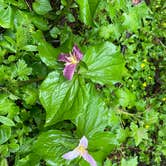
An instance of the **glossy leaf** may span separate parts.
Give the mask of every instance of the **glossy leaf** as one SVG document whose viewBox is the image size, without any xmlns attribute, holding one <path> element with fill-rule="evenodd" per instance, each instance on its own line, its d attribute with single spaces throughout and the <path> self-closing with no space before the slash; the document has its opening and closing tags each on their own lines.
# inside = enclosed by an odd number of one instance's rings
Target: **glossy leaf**
<svg viewBox="0 0 166 166">
<path fill-rule="evenodd" d="M 4 9 L 0 7 L 0 26 L 2 26 L 4 28 L 11 28 L 12 24 L 13 16 L 12 8 L 9 6 L 5 9 Z"/>
<path fill-rule="evenodd" d="M 86 95 L 86 90 L 84 86 L 80 85 L 76 77 L 71 80 L 73 81 L 64 80 L 64 78 L 61 73 L 55 72 L 51 72 L 42 84 L 40 88 L 40 95 L 39 93 L 40 100 L 46 111 L 46 125 L 49 125 L 57 123 L 59 121 L 66 119 L 72 119 L 79 113 L 79 109 L 83 104 L 84 99 L 85 101 Z"/>
<path fill-rule="evenodd" d="M 15 126 L 14 122 L 10 119 L 4 116 L 0 116 L 0 123 L 1 123 L 7 126 Z"/>
<path fill-rule="evenodd" d="M 57 57 L 59 54 L 59 50 L 55 48 L 51 45 L 48 43 L 44 41 L 41 41 L 38 46 L 39 55 L 40 57 L 43 62 L 44 63 L 51 68 L 55 68 L 57 65 L 57 60 L 56 62 Z"/>
<path fill-rule="evenodd" d="M 87 51 L 84 56 L 83 61 L 87 64 L 88 70 L 86 70 L 82 68 L 80 69 L 80 73 L 86 78 L 91 79 L 93 82 L 103 84 L 109 84 L 121 81 L 122 75 L 124 74 L 125 70 L 123 58 L 118 52 L 117 54 L 117 50 L 116 46 L 109 42 L 105 42 L 105 43 L 92 47 L 90 47 Z"/>
<path fill-rule="evenodd" d="M 11 134 L 11 128 L 9 126 L 1 125 L 0 128 L 0 145 L 4 143 L 10 138 Z"/>
<path fill-rule="evenodd" d="M 78 3 L 80 11 L 80 18 L 83 23 L 87 25 L 92 25 L 93 19 L 93 17 L 95 13 L 95 11 L 99 2 L 99 0 L 94 0 L 96 1 L 90 0 L 76 0 L 77 4 Z"/>
<path fill-rule="evenodd" d="M 104 128 L 108 125 L 108 121 L 107 116 L 108 111 L 105 105 L 105 104 L 100 97 L 99 94 L 97 94 L 92 86 L 89 91 L 89 95 L 85 103 L 83 108 L 81 108 L 80 112 L 76 118 L 75 122 L 77 127 L 77 131 L 80 136 L 85 135 L 89 137 L 90 137 L 96 133 L 102 131 L 104 131 Z M 88 92 L 88 89 L 87 90 Z"/>
<path fill-rule="evenodd" d="M 44 15 L 50 11 L 52 10 L 50 3 L 50 1 L 48 0 L 35 0 L 35 1 L 32 6 L 33 6 L 34 11 L 38 14 L 40 15 Z"/>
<path fill-rule="evenodd" d="M 78 139 L 74 139 L 69 135 L 57 130 L 50 130 L 41 134 L 40 134 L 37 140 L 32 148 L 32 151 L 30 155 L 23 159 L 19 162 L 21 166 L 21 163 L 23 163 L 23 165 L 38 164 L 41 159 L 45 160 L 48 165 L 66 165 L 64 164 L 68 162 L 62 158 L 62 155 L 70 150 L 74 149 L 74 147 L 76 147 L 78 143 Z"/>
</svg>

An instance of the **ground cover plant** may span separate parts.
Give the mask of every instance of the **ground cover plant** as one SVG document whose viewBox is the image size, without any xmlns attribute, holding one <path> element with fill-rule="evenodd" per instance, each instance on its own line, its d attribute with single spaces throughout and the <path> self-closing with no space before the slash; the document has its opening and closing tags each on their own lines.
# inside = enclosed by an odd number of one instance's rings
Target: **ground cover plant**
<svg viewBox="0 0 166 166">
<path fill-rule="evenodd" d="M 0 166 L 116 166 L 166 166 L 166 126 L 165 65 L 165 54 L 166 4 L 164 0 L 149 1 L 134 0 L 18 0 L 0 0 Z"/>
</svg>

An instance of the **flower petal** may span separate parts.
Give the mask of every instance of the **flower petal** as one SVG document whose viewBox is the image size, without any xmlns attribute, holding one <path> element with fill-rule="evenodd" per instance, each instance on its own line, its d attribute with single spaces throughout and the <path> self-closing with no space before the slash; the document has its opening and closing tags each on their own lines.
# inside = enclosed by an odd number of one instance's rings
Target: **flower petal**
<svg viewBox="0 0 166 166">
<path fill-rule="evenodd" d="M 96 162 L 93 157 L 89 154 L 88 153 L 88 152 L 84 153 L 82 156 L 84 159 L 85 160 L 92 166 L 97 166 Z"/>
<path fill-rule="evenodd" d="M 71 80 L 73 77 L 76 66 L 76 64 L 66 64 L 66 65 L 63 71 L 63 75 L 67 78 L 65 79 Z"/>
<path fill-rule="evenodd" d="M 83 55 L 77 45 L 74 45 L 73 47 L 72 54 L 76 56 L 77 60 L 80 61 L 83 57 Z"/>
<path fill-rule="evenodd" d="M 59 61 L 65 62 L 69 62 L 68 58 L 70 55 L 69 54 L 61 53 L 58 58 Z"/>
<path fill-rule="evenodd" d="M 80 155 L 78 151 L 74 150 L 72 151 L 68 151 L 70 152 L 66 153 L 62 156 L 64 159 L 71 160 L 76 158 Z"/>
<path fill-rule="evenodd" d="M 85 148 L 89 147 L 88 146 L 88 141 L 86 137 L 84 136 L 80 139 L 79 146 L 83 146 Z"/>
</svg>

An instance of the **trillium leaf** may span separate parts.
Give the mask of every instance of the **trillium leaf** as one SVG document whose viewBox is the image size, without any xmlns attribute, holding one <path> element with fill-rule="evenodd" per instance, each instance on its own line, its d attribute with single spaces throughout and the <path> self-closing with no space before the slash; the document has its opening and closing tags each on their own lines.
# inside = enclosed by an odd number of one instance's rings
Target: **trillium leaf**
<svg viewBox="0 0 166 166">
<path fill-rule="evenodd" d="M 89 48 L 85 54 L 83 60 L 87 65 L 88 66 L 88 70 L 86 70 L 82 68 L 80 69 L 80 73 L 86 78 L 91 79 L 93 82 L 103 84 L 107 84 L 114 83 L 120 81 L 122 77 L 125 72 L 124 61 L 122 56 L 117 51 L 116 46 L 109 42 L 105 42 L 105 43 L 92 47 Z"/>
<path fill-rule="evenodd" d="M 96 1 L 92 0 L 76 0 L 77 4 L 78 3 L 80 10 L 80 18 L 83 23 L 87 25 L 92 25 L 93 16 L 94 16 L 97 6 L 100 0 L 94 0 Z"/>
<path fill-rule="evenodd" d="M 52 10 L 52 8 L 50 4 L 49 0 L 35 0 L 35 1 L 32 5 L 33 8 L 36 13 L 40 15 L 44 15 L 50 11 Z"/>
<path fill-rule="evenodd" d="M 51 72 L 46 79 L 42 84 L 40 88 L 40 95 L 39 93 L 40 100 L 46 111 L 46 126 L 54 124 L 65 119 L 73 119 L 79 112 L 81 105 L 82 107 L 85 99 L 86 101 L 86 89 L 82 84 L 81 86 L 77 78 L 75 76 L 72 80 L 72 81 L 65 80 L 61 73 L 55 72 Z"/>
<path fill-rule="evenodd" d="M 34 145 L 33 145 L 31 154 L 30 154 L 25 158 L 19 161 L 21 162 L 18 163 L 24 163 L 22 164 L 26 166 L 31 164 L 35 165 L 39 164 L 40 160 L 45 160 L 48 165 L 67 165 L 67 161 L 62 158 L 62 155 L 71 150 L 75 148 L 78 144 L 79 140 L 75 139 L 74 139 L 69 135 L 63 132 L 56 130 L 50 130 L 41 134 L 40 134 L 37 140 Z"/>
<path fill-rule="evenodd" d="M 104 131 L 104 129 L 107 125 L 108 124 L 107 115 L 108 111 L 104 103 L 99 95 L 91 85 L 89 92 L 90 96 L 89 94 L 88 98 L 84 104 L 84 106 L 80 111 L 80 112 L 76 118 L 75 123 L 77 127 L 77 132 L 80 136 L 85 135 L 88 137 L 90 137 L 94 135 L 95 133 L 99 132 Z"/>
</svg>

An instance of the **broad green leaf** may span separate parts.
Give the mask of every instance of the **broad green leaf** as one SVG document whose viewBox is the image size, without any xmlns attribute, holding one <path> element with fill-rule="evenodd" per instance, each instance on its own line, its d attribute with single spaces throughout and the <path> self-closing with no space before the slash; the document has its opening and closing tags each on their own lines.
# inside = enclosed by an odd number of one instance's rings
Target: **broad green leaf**
<svg viewBox="0 0 166 166">
<path fill-rule="evenodd" d="M 59 121 L 66 119 L 72 119 L 79 113 L 79 109 L 83 104 L 84 99 L 85 101 L 86 95 L 86 90 L 84 86 L 79 84 L 77 77 L 73 77 L 72 81 L 64 80 L 64 78 L 61 73 L 55 72 L 51 72 L 41 85 L 40 90 L 39 96 L 40 100 L 46 111 L 46 126 L 57 123 Z"/>
<path fill-rule="evenodd" d="M 45 160 L 48 165 L 54 166 L 58 166 L 67 165 L 68 160 L 67 163 L 62 157 L 62 155 L 69 151 L 74 149 L 78 144 L 78 139 L 74 139 L 69 135 L 57 130 L 50 130 L 41 134 L 40 134 L 37 140 L 32 148 L 32 151 L 30 155 L 20 161 L 18 165 L 26 166 L 35 165 L 35 166 L 39 164 L 39 162 L 41 159 Z M 70 165 L 72 166 L 72 164 Z"/>
<path fill-rule="evenodd" d="M 11 128 L 9 126 L 1 125 L 0 128 L 0 145 L 4 143 L 10 138 L 11 134 Z"/>
<path fill-rule="evenodd" d="M 50 4 L 50 1 L 48 0 L 35 0 L 35 1 L 32 5 L 33 8 L 36 13 L 40 15 L 44 15 L 48 13 L 48 12 L 52 10 L 52 8 Z"/>
<path fill-rule="evenodd" d="M 9 5 L 6 9 L 0 8 L 0 26 L 2 26 L 4 28 L 11 28 L 12 25 L 13 15 L 12 9 Z"/>
<path fill-rule="evenodd" d="M 147 129 L 146 131 L 146 129 L 142 127 L 138 128 L 138 126 L 136 124 L 132 123 L 131 123 L 130 127 L 132 131 L 131 136 L 134 138 L 136 146 L 137 146 L 141 143 L 143 139 L 148 139 Z"/>
<path fill-rule="evenodd" d="M 94 0 L 96 1 L 92 0 L 76 0 L 77 4 L 78 2 L 80 13 L 80 18 L 83 23 L 87 25 L 92 25 L 93 17 L 95 13 L 95 11 L 100 0 Z"/>
<path fill-rule="evenodd" d="M 90 147 L 88 148 L 98 151 L 102 151 L 106 158 L 106 154 L 107 156 L 115 147 L 116 145 L 117 147 L 118 143 L 116 139 L 116 135 L 110 132 L 101 132 L 94 134 L 89 140 Z"/>
<path fill-rule="evenodd" d="M 44 63 L 51 68 L 55 68 L 57 65 L 57 57 L 60 51 L 59 50 L 59 49 L 54 48 L 54 47 L 45 41 L 41 42 L 40 42 L 38 46 L 38 50 L 39 54 L 40 57 L 43 62 Z"/>
<path fill-rule="evenodd" d="M 138 163 L 137 158 L 138 157 L 133 157 L 135 158 L 132 158 L 128 160 L 127 160 L 123 158 L 122 157 L 121 164 L 120 166 L 137 166 Z"/>
<path fill-rule="evenodd" d="M 14 122 L 10 119 L 4 116 L 0 116 L 0 123 L 1 123 L 7 126 L 15 126 Z"/>
<path fill-rule="evenodd" d="M 87 99 L 84 104 L 84 106 L 80 111 L 80 112 L 76 118 L 75 122 L 77 127 L 77 131 L 79 135 L 85 135 L 89 137 L 90 137 L 96 133 L 102 131 L 104 131 L 104 129 L 108 124 L 108 118 L 107 120 L 108 115 L 108 111 L 104 103 L 99 95 L 95 92 L 94 88 L 91 87 L 90 92 L 89 90 L 89 95 Z M 79 100 L 78 98 L 77 100 Z"/>
<path fill-rule="evenodd" d="M 117 54 L 116 46 L 109 42 L 105 42 L 105 43 L 91 47 L 88 49 L 84 56 L 83 61 L 87 64 L 88 70 L 82 68 L 80 69 L 80 73 L 86 78 L 91 79 L 93 82 L 103 84 L 109 84 L 121 81 L 122 75 L 124 74 L 125 70 L 123 58 L 118 52 Z"/>
</svg>

